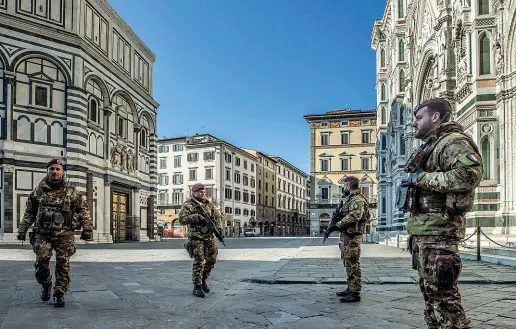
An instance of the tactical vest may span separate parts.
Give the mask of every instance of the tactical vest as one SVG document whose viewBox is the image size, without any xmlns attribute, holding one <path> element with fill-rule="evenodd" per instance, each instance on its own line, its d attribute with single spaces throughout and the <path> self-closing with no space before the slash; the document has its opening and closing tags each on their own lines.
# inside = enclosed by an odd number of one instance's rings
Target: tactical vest
<svg viewBox="0 0 516 329">
<path fill-rule="evenodd" d="M 75 230 L 79 225 L 79 223 L 74 223 L 72 219 L 72 215 L 70 207 L 71 205 L 71 198 L 73 191 L 71 187 L 65 187 L 64 195 L 55 192 L 43 193 L 38 200 L 38 208 L 34 225 L 38 228 L 47 231 L 52 231 Z"/>
<path fill-rule="evenodd" d="M 368 201 L 364 195 L 360 194 L 352 195 L 349 200 L 345 204 L 341 213 L 345 214 L 349 213 L 350 209 L 351 200 L 358 197 L 364 199 L 364 213 L 361 219 L 357 222 L 355 226 L 348 227 L 345 231 L 345 233 L 354 235 L 359 234 L 365 234 L 365 228 L 366 224 L 370 219 L 370 217 Z"/>
</svg>

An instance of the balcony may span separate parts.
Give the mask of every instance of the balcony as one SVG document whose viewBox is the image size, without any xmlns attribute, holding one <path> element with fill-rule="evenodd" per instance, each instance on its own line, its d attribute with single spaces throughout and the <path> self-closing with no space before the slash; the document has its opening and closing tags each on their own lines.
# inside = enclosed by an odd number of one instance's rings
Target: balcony
<svg viewBox="0 0 516 329">
<path fill-rule="evenodd" d="M 181 199 L 173 200 L 171 199 L 158 199 L 157 201 L 157 205 L 160 206 L 180 206 L 185 202 Z"/>
</svg>

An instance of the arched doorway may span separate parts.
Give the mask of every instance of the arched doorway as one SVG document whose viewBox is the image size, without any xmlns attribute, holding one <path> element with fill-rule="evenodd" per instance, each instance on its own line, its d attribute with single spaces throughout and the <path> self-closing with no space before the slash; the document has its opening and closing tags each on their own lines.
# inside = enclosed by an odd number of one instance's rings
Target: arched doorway
<svg viewBox="0 0 516 329">
<path fill-rule="evenodd" d="M 328 227 L 331 217 L 328 213 L 321 213 L 319 217 L 320 225 L 320 234 L 324 234 L 324 232 Z"/>
<path fill-rule="evenodd" d="M 265 236 L 269 236 L 271 235 L 270 228 L 270 224 L 267 220 L 263 225 L 263 229 L 262 234 Z"/>
</svg>

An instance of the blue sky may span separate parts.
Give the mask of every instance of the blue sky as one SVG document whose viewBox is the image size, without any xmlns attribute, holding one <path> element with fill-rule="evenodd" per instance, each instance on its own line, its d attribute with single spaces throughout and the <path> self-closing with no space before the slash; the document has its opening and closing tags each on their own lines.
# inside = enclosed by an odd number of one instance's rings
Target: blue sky
<svg viewBox="0 0 516 329">
<path fill-rule="evenodd" d="M 375 76 L 375 52 L 370 48 L 371 35 L 374 19 L 382 17 L 385 1 L 379 0 L 145 0 L 107 0 L 156 55 L 154 66 L 154 97 L 160 104 L 158 111 L 158 138 L 190 135 L 199 132 L 209 133 L 240 147 L 253 148 L 280 156 L 309 174 L 309 127 L 302 115 L 317 113 L 348 107 L 355 109 L 370 109 L 376 107 Z"/>
</svg>

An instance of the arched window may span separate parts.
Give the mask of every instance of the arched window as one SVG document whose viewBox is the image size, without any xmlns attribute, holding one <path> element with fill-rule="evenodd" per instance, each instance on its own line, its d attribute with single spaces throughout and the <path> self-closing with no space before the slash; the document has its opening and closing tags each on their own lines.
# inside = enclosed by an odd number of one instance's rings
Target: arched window
<svg viewBox="0 0 516 329">
<path fill-rule="evenodd" d="M 385 124 L 387 123 L 386 112 L 385 108 L 383 105 L 381 108 L 381 124 Z"/>
<path fill-rule="evenodd" d="M 30 141 L 31 139 L 31 124 L 28 118 L 24 117 L 21 117 L 17 119 L 17 124 L 16 129 L 17 127 L 16 138 L 19 140 Z"/>
<path fill-rule="evenodd" d="M 484 138 L 482 141 L 481 146 L 482 157 L 483 167 L 483 179 L 486 180 L 490 180 L 492 179 L 491 174 L 491 146 L 488 138 Z"/>
<path fill-rule="evenodd" d="M 140 133 L 140 146 L 144 148 L 148 147 L 147 146 L 147 133 L 145 129 L 142 129 Z"/>
<path fill-rule="evenodd" d="M 491 73 L 490 64 L 491 64 L 490 47 L 490 41 L 487 35 L 483 33 L 479 40 L 480 47 L 480 75 L 484 75 L 489 74 Z"/>
<path fill-rule="evenodd" d="M 101 157 L 105 156 L 104 155 L 104 145 L 103 138 L 100 136 L 98 136 L 97 139 L 97 144 L 96 149 L 97 153 L 96 154 Z"/>
<path fill-rule="evenodd" d="M 399 90 L 400 92 L 404 92 L 405 90 L 405 83 L 406 85 L 405 78 L 405 74 L 403 70 L 400 70 L 399 77 Z"/>
<path fill-rule="evenodd" d="M 399 140 L 400 146 L 400 155 L 405 155 L 406 149 L 405 147 L 404 134 L 400 134 Z"/>
<path fill-rule="evenodd" d="M 132 118 L 132 111 L 127 100 L 121 95 L 117 95 L 114 100 L 114 102 L 116 105 L 116 110 L 117 112 L 115 125 L 116 127 L 116 134 L 123 138 L 128 138 L 129 118 Z"/>
<path fill-rule="evenodd" d="M 54 122 L 51 126 L 51 144 L 58 145 L 63 145 L 64 133 L 63 125 L 62 124 L 58 122 Z"/>
<path fill-rule="evenodd" d="M 384 197 L 382 197 L 381 202 L 381 213 L 384 214 L 386 213 L 386 205 L 387 207 L 386 198 Z"/>
<path fill-rule="evenodd" d="M 91 133 L 89 137 L 89 152 L 93 154 L 97 154 L 97 140 L 95 134 Z"/>
<path fill-rule="evenodd" d="M 387 148 L 387 139 L 385 135 L 382 135 L 381 140 L 381 146 L 382 150 L 386 150 Z"/>
<path fill-rule="evenodd" d="M 386 64 L 385 61 L 385 51 L 383 48 L 380 53 L 380 67 L 384 68 Z"/>
<path fill-rule="evenodd" d="M 405 54 L 404 43 L 403 39 L 400 39 L 399 43 L 398 52 L 398 60 L 401 62 L 405 61 Z"/>
<path fill-rule="evenodd" d="M 386 89 L 385 84 L 382 83 L 381 88 L 381 98 L 382 102 L 384 100 L 386 100 Z"/>
<path fill-rule="evenodd" d="M 103 103 L 104 97 L 102 90 L 100 86 L 94 79 L 90 79 L 87 84 L 86 89 L 91 98 L 90 99 L 89 104 L 88 119 L 93 122 L 97 124 L 101 124 L 101 120 L 100 110 L 102 106 L 101 104 Z"/>
<path fill-rule="evenodd" d="M 404 1 L 402 0 L 398 0 L 398 18 L 400 19 L 405 17 L 404 5 Z"/>
<path fill-rule="evenodd" d="M 42 119 L 38 119 L 35 123 L 34 128 L 34 141 L 36 142 L 43 143 L 47 143 L 48 141 L 48 130 L 46 122 Z"/>
<path fill-rule="evenodd" d="M 489 14 L 489 0 L 478 0 L 478 14 L 481 15 Z"/>
</svg>

